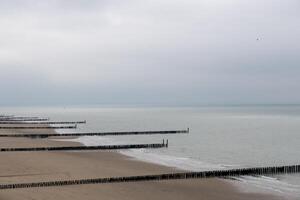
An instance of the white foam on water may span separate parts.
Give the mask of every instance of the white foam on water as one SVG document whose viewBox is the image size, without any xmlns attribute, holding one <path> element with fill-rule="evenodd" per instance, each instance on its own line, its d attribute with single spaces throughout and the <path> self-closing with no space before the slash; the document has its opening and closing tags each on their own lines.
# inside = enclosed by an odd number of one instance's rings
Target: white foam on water
<svg viewBox="0 0 300 200">
<path fill-rule="evenodd" d="M 239 168 L 243 166 L 238 165 L 216 164 L 209 163 L 194 159 L 185 157 L 180 157 L 169 155 L 164 154 L 160 152 L 154 152 L 150 149 L 132 149 L 128 150 L 123 150 L 119 152 L 123 154 L 132 158 L 142 161 L 161 165 L 189 171 L 221 170 L 224 169 Z M 288 197 L 288 199 L 297 199 L 300 195 L 300 185 L 291 184 L 279 179 L 265 176 L 242 176 L 240 177 L 232 177 L 236 181 L 227 180 L 231 182 L 240 189 L 241 192 L 250 193 L 264 193 Z M 101 145 L 109 145 L 126 144 L 126 141 L 115 140 L 109 137 L 89 136 L 83 136 L 78 138 L 72 139 L 64 139 L 59 141 L 64 141 L 79 142 L 86 146 Z"/>
<path fill-rule="evenodd" d="M 184 157 L 178 157 L 169 155 L 161 154 L 157 152 L 154 153 L 152 149 L 130 149 L 128 150 L 121 150 L 120 153 L 133 158 L 139 160 L 146 162 L 153 163 L 176 168 L 190 171 L 211 170 L 227 169 L 230 167 L 237 167 L 233 165 L 218 164 L 214 164 L 202 162 L 198 160 L 193 159 Z M 78 138 L 72 139 L 64 139 L 59 141 L 79 142 L 86 146 L 103 145 L 115 145 L 126 144 L 126 142 L 113 139 L 109 137 L 89 136 L 83 136 Z"/>
<path fill-rule="evenodd" d="M 198 160 L 193 159 L 184 157 L 179 157 L 150 152 L 152 151 L 151 150 L 145 149 L 134 149 L 130 150 L 124 150 L 120 152 L 123 154 L 145 162 L 153 163 L 165 166 L 172 167 L 189 171 L 193 171 L 214 170 L 225 169 L 228 168 L 224 165 L 220 164 L 214 164 L 202 162 Z"/>
<path fill-rule="evenodd" d="M 59 134 L 70 133 L 74 132 L 71 130 L 73 129 L 54 129 L 55 132 Z M 55 127 L 58 125 L 52 124 L 51 124 L 48 126 Z"/>
<path fill-rule="evenodd" d="M 107 137 L 91 136 L 84 136 L 80 137 L 72 139 L 53 139 L 57 141 L 62 141 L 77 142 L 82 144 L 86 146 L 106 145 L 112 145 L 123 144 L 122 142 L 116 141 L 112 139 Z"/>
<path fill-rule="evenodd" d="M 269 194 L 286 197 L 288 199 L 299 199 L 300 195 L 300 185 L 295 185 L 279 179 L 277 178 L 265 176 L 242 176 L 238 177 L 233 177 L 233 179 L 238 181 L 232 181 L 234 185 L 236 185 L 240 190 L 241 191 L 247 193 L 258 193 L 256 192 Z"/>
</svg>

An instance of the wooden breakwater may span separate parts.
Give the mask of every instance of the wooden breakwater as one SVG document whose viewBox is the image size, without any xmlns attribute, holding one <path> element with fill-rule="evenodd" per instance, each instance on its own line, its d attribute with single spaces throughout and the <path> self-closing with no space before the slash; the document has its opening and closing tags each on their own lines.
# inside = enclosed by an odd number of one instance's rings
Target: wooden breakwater
<svg viewBox="0 0 300 200">
<path fill-rule="evenodd" d="M 34 122 L 30 121 L 32 122 L 20 121 L 0 121 L 0 124 L 38 124 L 36 125 L 40 124 L 43 125 L 43 124 L 47 125 L 56 124 L 85 124 L 86 122 L 86 120 L 82 121 L 36 121 Z"/>
<path fill-rule="evenodd" d="M 72 137 L 85 136 L 113 136 L 132 135 L 147 135 L 166 134 L 185 134 L 189 133 L 189 129 L 185 130 L 178 130 L 158 131 L 141 131 L 121 132 L 104 132 L 84 133 L 61 133 L 39 134 L 0 134 L 0 137 L 21 137 L 38 138 L 57 137 L 61 137 L 61 136 L 65 137 L 68 136 Z"/>
<path fill-rule="evenodd" d="M 186 179 L 194 179 L 209 178 L 222 177 L 220 178 L 229 177 L 250 175 L 272 175 L 290 173 L 300 173 L 300 165 L 293 165 L 291 166 L 281 166 L 267 167 L 247 168 L 226 170 L 210 171 L 194 172 L 172 173 L 154 175 L 134 176 L 115 177 L 103 178 L 86 179 L 70 180 L 56 181 L 40 182 L 26 183 L 6 184 L 0 185 L 0 189 L 6 189 L 29 188 L 41 187 L 62 186 L 72 185 L 93 184 L 118 183 L 127 182 L 155 181 L 169 180 Z"/>
<path fill-rule="evenodd" d="M 38 119 L 41 117 L 28 117 L 14 116 L 4 116 L 0 117 L 0 119 L 13 119 L 11 120 L 16 119 Z"/>
<path fill-rule="evenodd" d="M 149 148 L 159 148 L 168 147 L 168 140 L 166 144 L 163 140 L 163 143 L 142 144 L 136 144 L 118 145 L 114 145 L 94 146 L 74 146 L 54 147 L 40 147 L 20 148 L 0 148 L 0 152 L 19 152 L 38 151 L 73 151 L 92 150 L 109 150 L 126 149 L 130 149 Z"/>
<path fill-rule="evenodd" d="M 0 129 L 76 129 L 77 127 L 77 125 L 73 125 L 75 126 L 1 126 Z"/>
<path fill-rule="evenodd" d="M 48 118 L 0 118 L 0 121 L 9 121 L 16 122 L 21 121 L 19 122 L 25 121 L 23 122 L 28 121 L 47 121 L 50 119 Z"/>
</svg>

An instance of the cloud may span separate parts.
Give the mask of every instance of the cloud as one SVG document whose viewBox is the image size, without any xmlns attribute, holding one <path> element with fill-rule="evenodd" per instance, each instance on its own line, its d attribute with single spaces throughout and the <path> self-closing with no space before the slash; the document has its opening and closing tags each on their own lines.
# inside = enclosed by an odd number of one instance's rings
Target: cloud
<svg viewBox="0 0 300 200">
<path fill-rule="evenodd" d="M 300 58 L 297 54 L 300 49 L 300 33 L 298 8 L 300 3 L 295 0 L 282 1 L 278 0 L 252 1 L 231 0 L 227 1 L 208 0 L 200 1 L 192 0 L 184 1 L 132 0 L 124 1 L 114 0 L 84 1 L 58 0 L 46 2 L 33 0 L 19 1 L 2 1 L 0 3 L 0 67 L 1 73 L 0 88 L 7 97 L 5 101 L 18 96 L 19 101 L 14 102 L 22 104 L 22 100 L 41 104 L 46 101 L 38 97 L 43 94 L 49 104 L 54 103 L 116 103 L 174 104 L 182 105 L 216 103 L 298 102 L 300 98 L 294 91 L 300 89 L 297 83 L 298 79 Z M 21 88 L 25 91 L 30 91 L 30 97 L 26 95 L 20 96 L 11 92 Z M 88 95 L 88 98 L 79 98 L 80 94 Z M 8 86 L 4 84 L 8 81 L 15 82 Z M 278 88 L 281 92 L 275 93 L 273 88 Z M 19 73 L 26 73 L 23 78 Z M 58 100 L 55 96 L 62 96 Z"/>
</svg>

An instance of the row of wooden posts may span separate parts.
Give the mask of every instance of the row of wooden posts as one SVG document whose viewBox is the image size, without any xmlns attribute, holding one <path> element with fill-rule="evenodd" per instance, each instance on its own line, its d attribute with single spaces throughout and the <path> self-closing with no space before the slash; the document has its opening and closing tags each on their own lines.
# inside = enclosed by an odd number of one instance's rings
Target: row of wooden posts
<svg viewBox="0 0 300 200">
<path fill-rule="evenodd" d="M 31 122 L 25 121 L 0 121 L 0 124 L 24 124 L 29 125 L 27 124 L 31 125 L 34 124 L 39 125 L 43 125 L 60 124 L 85 124 L 86 122 L 86 120 L 82 121 L 35 121 Z"/>
<path fill-rule="evenodd" d="M 69 136 L 73 137 L 86 136 L 115 136 L 134 135 L 148 135 L 167 134 L 185 134 L 189 133 L 189 129 L 185 130 L 177 130 L 157 131 L 131 131 L 111 132 L 100 132 L 80 133 L 56 133 L 42 134 L 44 133 L 38 134 L 39 133 L 33 134 L 32 133 L 26 134 L 28 133 L 22 134 L 0 134 L 0 137 L 21 137 L 38 138 L 57 137 L 64 137 Z"/>
<path fill-rule="evenodd" d="M 0 124 L 7 125 L 27 125 L 25 126 L 0 126 L 0 129 L 75 129 L 77 128 L 77 124 L 82 124 L 87 122 L 85 121 L 67 121 L 63 122 L 55 121 L 50 122 L 49 118 L 33 117 L 18 117 L 7 115 L 0 115 Z M 74 124 L 76 125 L 68 126 L 26 126 L 29 125 L 50 125 L 53 124 Z"/>
<path fill-rule="evenodd" d="M 128 149 L 148 148 L 159 148 L 168 147 L 168 139 L 166 143 L 165 144 L 164 139 L 162 143 L 142 144 L 132 144 L 118 145 L 114 145 L 94 146 L 73 146 L 53 147 L 40 147 L 20 148 L 0 148 L 0 152 L 19 152 L 38 151 L 74 151 L 93 150 L 109 150 Z"/>
<path fill-rule="evenodd" d="M 77 128 L 77 124 L 70 126 L 1 126 L 0 129 L 75 129 Z"/>
<path fill-rule="evenodd" d="M 88 179 L 68 180 L 58 181 L 38 182 L 26 183 L 6 184 L 0 185 L 0 190 L 6 189 L 29 188 L 41 187 L 62 186 L 72 185 L 93 184 L 117 183 L 126 182 L 154 181 L 170 180 L 183 179 L 199 179 L 206 178 L 225 177 L 229 177 L 251 175 L 270 175 L 290 173 L 300 173 L 300 165 L 292 165 L 290 166 L 280 166 L 266 167 L 248 168 L 225 170 L 206 171 L 198 172 L 190 172 L 176 173 L 158 174 L 154 175 L 134 176 L 115 177 L 103 178 Z"/>
<path fill-rule="evenodd" d="M 49 119 L 49 118 L 33 117 L 16 117 L 12 115 L 13 116 L 7 116 L 4 115 L 0 116 L 0 121 L 4 121 L 19 122 L 34 121 L 48 121 Z"/>
</svg>

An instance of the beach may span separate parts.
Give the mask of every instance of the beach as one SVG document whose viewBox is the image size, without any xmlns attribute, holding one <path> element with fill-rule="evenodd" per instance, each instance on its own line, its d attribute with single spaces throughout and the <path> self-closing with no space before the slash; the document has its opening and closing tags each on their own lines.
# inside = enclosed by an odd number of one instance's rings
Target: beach
<svg viewBox="0 0 300 200">
<path fill-rule="evenodd" d="M 210 0 L 165 1 L 151 0 L 146 1 L 132 0 L 117 1 L 101 0 L 60 0 L 48 1 L 26 0 L 0 0 L 0 89 L 1 93 L 0 108 L 0 200 L 120 200 L 300 200 L 300 65 L 300 0 L 236 0 L 232 1 Z"/>
<path fill-rule="evenodd" d="M 95 151 L 79 151 L 75 152 L 0 152 L 0 184 L 34 182 L 60 180 L 85 179 L 92 178 L 124 176 L 143 175 L 176 172 L 182 171 L 177 169 L 139 161 L 130 157 L 125 156 L 117 152 Z M 227 181 L 222 179 L 211 178 L 211 179 L 176 180 L 162 181 L 155 181 L 131 183 L 121 183 L 67 186 L 38 188 L 30 188 L 6 190 L 0 190 L 0 200 L 13 199 L 62 199 L 66 200 L 89 199 L 155 199 L 196 199 L 211 200 L 215 199 L 234 200 L 266 199 L 273 200 L 282 199 L 282 198 L 264 194 L 246 193 L 241 192 Z M 80 143 L 52 140 L 56 138 L 46 139 L 14 138 L 0 138 L 0 144 L 2 148 L 7 147 L 58 146 L 70 146 L 81 145 Z M 21 130 L 14 129 L 10 130 L 0 130 L 0 133 L 20 133 L 29 132 L 48 133 L 55 130 Z"/>
</svg>

